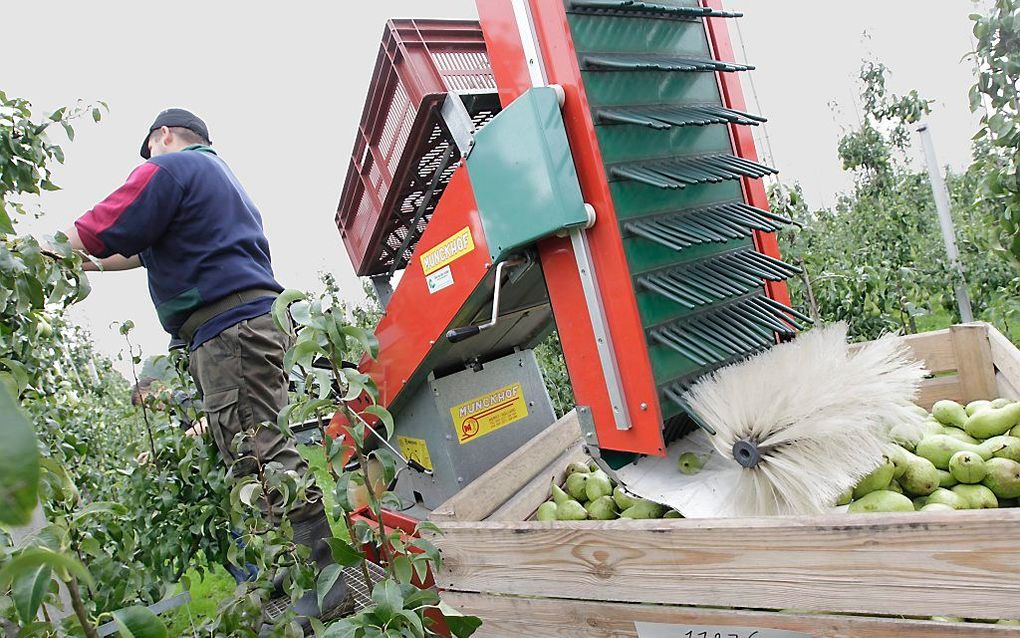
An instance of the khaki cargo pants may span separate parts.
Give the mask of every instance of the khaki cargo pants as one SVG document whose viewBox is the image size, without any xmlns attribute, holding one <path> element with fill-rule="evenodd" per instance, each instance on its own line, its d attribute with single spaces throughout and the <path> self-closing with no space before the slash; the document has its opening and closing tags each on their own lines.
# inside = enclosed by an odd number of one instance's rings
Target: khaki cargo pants
<svg viewBox="0 0 1020 638">
<path fill-rule="evenodd" d="M 303 476 L 308 466 L 296 449 L 294 441 L 274 428 L 278 414 L 288 401 L 288 378 L 283 368 L 284 355 L 291 344 L 291 337 L 277 328 L 269 313 L 232 326 L 190 353 L 189 369 L 201 394 L 209 428 L 222 458 L 237 478 L 257 473 L 259 464 L 275 462 Z M 295 523 L 323 515 L 323 506 L 320 487 L 314 486 L 306 492 L 308 502 L 300 504 L 289 513 L 290 520 Z M 268 421 L 271 425 L 260 428 L 251 445 L 251 451 L 258 459 L 240 458 L 233 444 L 234 437 L 241 431 L 255 431 L 255 426 Z M 273 502 L 272 511 L 267 513 L 274 522 L 278 521 L 282 508 L 278 494 Z"/>
</svg>

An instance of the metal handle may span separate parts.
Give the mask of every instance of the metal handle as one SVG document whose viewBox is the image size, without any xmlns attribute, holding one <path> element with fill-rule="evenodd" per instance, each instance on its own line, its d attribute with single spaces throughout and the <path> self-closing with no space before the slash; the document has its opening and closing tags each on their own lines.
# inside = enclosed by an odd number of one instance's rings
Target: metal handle
<svg viewBox="0 0 1020 638">
<path fill-rule="evenodd" d="M 457 343 L 464 340 L 479 334 L 481 330 L 480 326 L 472 325 L 449 330 L 446 334 L 447 340 L 452 343 Z"/>
<path fill-rule="evenodd" d="M 452 343 L 456 343 L 479 334 L 481 331 L 489 329 L 495 326 L 497 322 L 499 310 L 502 277 L 503 271 L 506 266 L 512 266 L 524 263 L 525 259 L 521 258 L 513 258 L 499 263 L 496 268 L 492 308 L 490 321 L 484 324 L 466 326 L 449 330 L 446 334 L 447 340 Z"/>
</svg>

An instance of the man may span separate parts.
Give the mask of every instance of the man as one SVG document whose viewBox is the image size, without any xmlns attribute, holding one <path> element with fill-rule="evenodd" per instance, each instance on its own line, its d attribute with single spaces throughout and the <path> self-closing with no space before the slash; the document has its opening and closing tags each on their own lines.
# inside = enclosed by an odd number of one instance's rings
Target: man
<svg viewBox="0 0 1020 638">
<path fill-rule="evenodd" d="M 189 369 L 202 396 L 209 428 L 221 456 L 238 477 L 256 473 L 258 463 L 249 457 L 239 458 L 231 444 L 238 431 L 252 431 L 262 422 L 275 423 L 279 411 L 288 401 L 288 378 L 282 362 L 291 338 L 276 327 L 270 313 L 273 300 L 283 288 L 274 278 L 268 245 L 259 211 L 225 163 L 211 147 L 207 126 L 200 118 L 183 109 L 167 109 L 158 115 L 141 145 L 141 157 L 148 160 L 133 171 L 125 184 L 81 217 L 66 231 L 72 246 L 98 259 L 101 266 L 86 262 L 87 270 L 124 270 L 141 266 L 147 269 L 149 290 L 161 323 L 172 338 L 182 338 L 189 348 Z M 333 562 L 330 549 L 323 539 L 331 536 L 319 487 L 308 491 L 309 500 L 289 512 L 295 541 L 308 546 L 318 572 Z M 292 607 L 307 630 L 309 617 L 332 618 L 351 612 L 354 600 L 342 577 L 318 605 L 315 591 L 309 591 Z M 276 462 L 303 475 L 308 470 L 293 441 L 272 428 L 259 428 L 253 450 L 262 464 Z M 276 522 L 283 513 L 278 497 L 265 514 Z"/>
</svg>

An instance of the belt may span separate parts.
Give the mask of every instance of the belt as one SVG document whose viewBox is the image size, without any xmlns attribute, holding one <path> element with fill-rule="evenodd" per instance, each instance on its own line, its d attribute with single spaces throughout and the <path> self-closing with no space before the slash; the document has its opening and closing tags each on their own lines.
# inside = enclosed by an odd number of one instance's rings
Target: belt
<svg viewBox="0 0 1020 638">
<path fill-rule="evenodd" d="M 234 308 L 267 296 L 277 297 L 280 293 L 276 291 L 267 289 L 253 288 L 231 293 L 217 301 L 209 304 L 198 309 L 187 318 L 179 330 L 178 335 L 189 345 L 198 329 L 209 320 L 216 316 Z"/>
</svg>

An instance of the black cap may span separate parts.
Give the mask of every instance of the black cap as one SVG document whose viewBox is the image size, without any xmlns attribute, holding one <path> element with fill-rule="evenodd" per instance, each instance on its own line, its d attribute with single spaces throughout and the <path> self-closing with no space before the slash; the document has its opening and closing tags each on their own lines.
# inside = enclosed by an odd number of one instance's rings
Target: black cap
<svg viewBox="0 0 1020 638">
<path fill-rule="evenodd" d="M 170 108 L 159 113 L 142 142 L 140 154 L 146 160 L 150 158 L 150 152 L 148 146 L 149 137 L 153 131 L 163 127 L 181 127 L 186 128 L 200 135 L 207 141 L 211 141 L 207 127 L 204 121 L 192 113 L 184 109 L 176 108 Z"/>
</svg>

